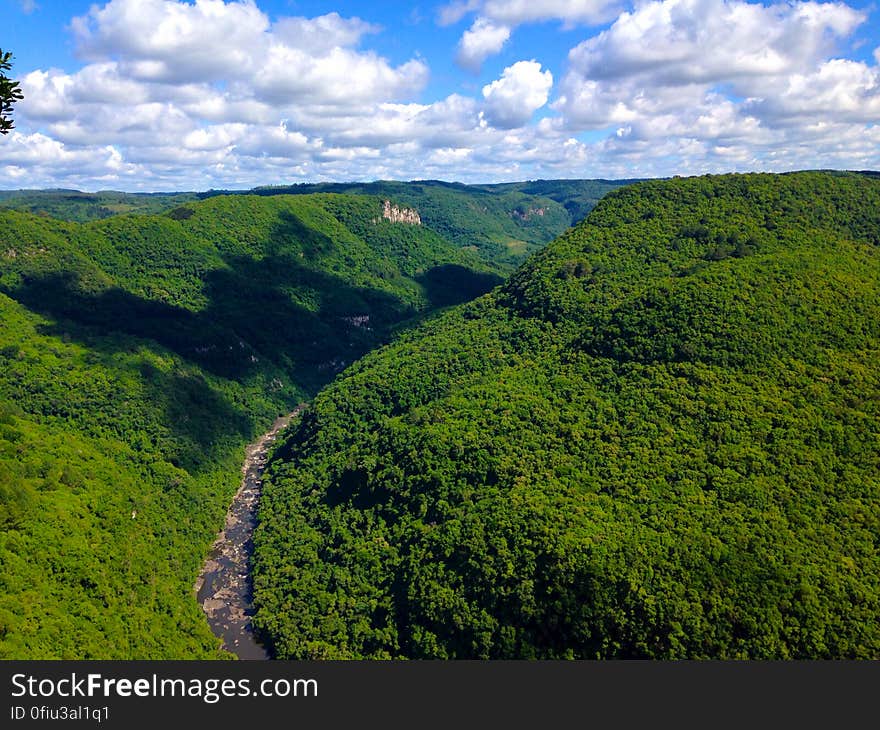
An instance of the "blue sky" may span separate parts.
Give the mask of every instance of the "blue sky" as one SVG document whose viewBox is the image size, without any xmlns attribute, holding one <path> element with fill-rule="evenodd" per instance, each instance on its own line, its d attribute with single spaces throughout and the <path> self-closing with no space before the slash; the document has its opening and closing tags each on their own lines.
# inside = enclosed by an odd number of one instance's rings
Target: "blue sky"
<svg viewBox="0 0 880 730">
<path fill-rule="evenodd" d="M 15 109 L 16 131 L 0 139 L 0 188 L 64 186 L 82 189 L 169 190 L 246 187 L 302 181 L 434 178 L 475 182 L 564 177 L 624 177 L 760 170 L 880 168 L 880 26 L 876 7 L 864 2 L 759 3 L 742 0 L 457 0 L 421 3 L 266 0 L 116 0 L 94 3 L 77 0 L 0 0 L 5 25 L 0 46 L 15 53 L 13 76 L 20 80 L 26 98 Z"/>
</svg>

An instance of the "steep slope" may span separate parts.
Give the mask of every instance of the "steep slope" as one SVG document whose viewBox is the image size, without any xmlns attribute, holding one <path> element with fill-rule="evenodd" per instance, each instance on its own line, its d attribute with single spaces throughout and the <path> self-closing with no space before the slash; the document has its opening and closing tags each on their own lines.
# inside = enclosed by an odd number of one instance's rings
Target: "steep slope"
<svg viewBox="0 0 880 730">
<path fill-rule="evenodd" d="M 369 183 L 324 183 L 262 188 L 254 189 L 254 193 L 269 195 L 280 193 L 303 194 L 326 192 L 380 196 L 411 207 L 419 212 L 424 225 L 456 245 L 476 253 L 485 261 L 502 266 L 509 272 L 527 257 L 585 216 L 604 194 L 630 182 L 601 180 L 558 180 L 488 185 L 469 185 L 430 180 L 408 182 L 384 181 Z"/>
<path fill-rule="evenodd" d="M 314 393 L 345 365 L 388 338 L 392 330 L 442 304 L 457 303 L 484 292 L 501 280 L 489 267 L 426 229 L 382 219 L 382 200 L 329 195 L 292 197 L 217 197 L 180 206 L 164 216 L 119 216 L 82 225 L 10 211 L 0 213 L 0 583 L 0 658 L 177 658 L 217 656 L 217 644 L 192 596 L 193 581 L 237 484 L 243 447 L 276 416 Z"/>
<path fill-rule="evenodd" d="M 487 185 L 470 185 L 429 180 L 408 182 L 384 181 L 369 183 L 324 183 L 261 187 L 246 192 L 214 190 L 202 193 L 124 193 L 108 191 L 88 193 L 71 190 L 30 190 L 0 191 L 0 209 L 9 208 L 64 220 L 84 222 L 106 218 L 124 213 L 157 214 L 199 199 L 236 194 L 269 196 L 293 194 L 337 193 L 379 197 L 418 211 L 424 226 L 455 245 L 477 254 L 486 264 L 509 272 L 527 256 L 582 219 L 604 194 L 632 181 L 590 180 L 547 180 Z"/>
<path fill-rule="evenodd" d="M 534 257 L 496 292 L 444 314 L 360 361 L 320 394 L 269 466 L 256 539 L 256 619 L 281 657 L 667 657 L 880 657 L 880 181 L 854 175 L 801 174 L 704 177 L 637 184 L 606 196 L 585 222 Z"/>
</svg>

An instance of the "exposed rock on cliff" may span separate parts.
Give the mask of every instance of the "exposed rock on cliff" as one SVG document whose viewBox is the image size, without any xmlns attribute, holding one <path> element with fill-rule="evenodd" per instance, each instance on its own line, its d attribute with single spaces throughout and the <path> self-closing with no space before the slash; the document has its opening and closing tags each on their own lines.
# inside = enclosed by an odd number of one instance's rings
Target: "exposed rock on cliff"
<svg viewBox="0 0 880 730">
<path fill-rule="evenodd" d="M 546 209 L 542 207 L 536 208 L 527 208 L 526 210 L 516 209 L 512 210 L 512 217 L 516 219 L 526 221 L 535 216 L 543 217 L 545 215 Z"/>
<path fill-rule="evenodd" d="M 385 200 L 383 206 L 383 218 L 393 223 L 398 222 L 413 225 L 421 225 L 421 219 L 417 210 L 409 208 L 400 208 L 393 204 L 389 200 Z"/>
</svg>

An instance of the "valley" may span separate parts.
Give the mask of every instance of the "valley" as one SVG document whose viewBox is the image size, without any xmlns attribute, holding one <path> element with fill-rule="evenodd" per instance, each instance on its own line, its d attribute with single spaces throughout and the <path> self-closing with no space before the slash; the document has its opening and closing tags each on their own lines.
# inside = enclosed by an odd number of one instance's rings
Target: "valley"
<svg viewBox="0 0 880 730">
<path fill-rule="evenodd" d="M 128 659 L 231 658 L 327 659 L 876 658 L 880 653 L 880 464 L 877 437 L 880 420 L 880 179 L 855 173 L 801 172 L 626 181 L 555 180 L 480 186 L 425 181 L 309 185 L 149 196 L 28 190 L 0 200 L 0 657 L 7 659 Z"/>
<path fill-rule="evenodd" d="M 311 397 L 360 356 L 441 309 L 472 299 L 501 282 L 506 269 L 441 236 L 429 227 L 384 219 L 385 197 L 340 194 L 276 195 L 143 196 L 50 192 L 25 196 L 27 211 L 0 210 L 0 540 L 0 658 L 210 658 L 224 655 L 191 591 L 239 484 L 237 477 L 247 446 L 279 416 Z M 161 199 L 166 209 L 107 216 L 107 205 L 156 206 Z"/>
<path fill-rule="evenodd" d="M 263 474 L 269 448 L 279 435 L 301 411 L 304 406 L 300 406 L 288 415 L 277 418 L 271 429 L 247 447 L 242 470 L 242 482 L 227 513 L 224 527 L 215 541 L 194 587 L 197 599 L 207 617 L 213 632 L 223 640 L 223 649 L 234 654 L 240 659 L 268 659 L 269 655 L 254 635 L 251 619 L 253 612 L 250 566 L 253 550 L 253 532 L 256 525 Z"/>
</svg>

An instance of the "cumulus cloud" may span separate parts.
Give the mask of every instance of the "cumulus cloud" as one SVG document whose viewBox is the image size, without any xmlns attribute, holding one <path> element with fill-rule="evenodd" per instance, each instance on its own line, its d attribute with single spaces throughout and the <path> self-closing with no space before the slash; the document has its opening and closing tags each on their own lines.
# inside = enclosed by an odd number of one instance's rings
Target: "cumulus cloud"
<svg viewBox="0 0 880 730">
<path fill-rule="evenodd" d="M 246 76 L 254 72 L 258 61 L 257 53 L 266 45 L 269 18 L 251 2 L 225 2 L 221 0 L 198 0 L 192 5 L 174 0 L 113 0 L 102 7 L 93 5 L 87 15 L 74 18 L 71 24 L 80 54 L 90 60 L 123 59 L 127 74 L 143 80 L 172 82 L 205 81 Z"/>
<path fill-rule="evenodd" d="M 510 37 L 510 28 L 505 25 L 499 25 L 486 18 L 478 17 L 468 30 L 464 32 L 459 42 L 456 60 L 458 64 L 465 68 L 478 72 L 482 63 L 486 58 L 499 52 Z"/>
<path fill-rule="evenodd" d="M 502 129 L 509 129 L 525 125 L 531 118 L 535 111 L 546 104 L 553 81 L 552 72 L 541 70 L 541 64 L 535 61 L 520 61 L 504 69 L 502 77 L 483 87 L 482 92 L 485 102 L 484 113 L 487 120 L 492 126 Z"/>
<path fill-rule="evenodd" d="M 772 151 L 786 149 L 791 159 L 819 159 L 818 152 L 808 156 L 796 140 L 813 134 L 813 146 L 840 147 L 833 136 L 841 131 L 836 122 L 851 124 L 865 136 L 880 119 L 880 71 L 864 62 L 834 58 L 839 43 L 851 35 L 867 16 L 841 3 L 807 2 L 766 6 L 737 0 L 654 0 L 623 14 L 606 30 L 580 43 L 569 53 L 569 68 L 560 85 L 560 96 L 552 106 L 564 116 L 561 125 L 571 130 L 613 130 L 601 149 L 605 156 L 670 156 L 746 165 L 769 159 Z"/>
<path fill-rule="evenodd" d="M 58 71 L 44 71 L 38 70 L 27 74 L 20 81 L 22 92 L 25 98 L 24 102 L 19 103 L 19 111 L 38 119 L 48 120 L 65 118 L 69 116 L 70 108 L 66 93 L 72 82 L 72 77 Z"/>
<path fill-rule="evenodd" d="M 88 103 L 93 104 L 111 104 L 128 105 L 144 103 L 149 100 L 149 94 L 142 84 L 119 73 L 116 62 L 90 64 L 74 76 L 62 81 L 68 98 L 74 104 Z M 57 81 L 62 77 L 55 76 Z"/>
<path fill-rule="evenodd" d="M 365 34 L 377 32 L 378 28 L 357 18 L 346 19 L 334 13 L 314 18 L 283 18 L 271 25 L 268 17 L 252 2 L 225 2 L 221 0 L 198 0 L 192 5 L 174 0 L 113 0 L 103 7 L 93 6 L 87 15 L 73 19 L 72 26 L 80 54 L 93 61 L 119 60 L 119 73 L 134 80 L 163 83 L 238 82 L 254 85 L 268 96 L 317 93 L 332 97 L 355 95 L 358 102 L 371 95 L 379 97 L 415 90 L 424 83 L 428 69 L 421 62 L 413 60 L 396 69 L 375 53 L 362 53 L 353 49 Z"/>
<path fill-rule="evenodd" d="M 48 184 L 50 168 L 56 172 L 51 184 L 87 187 L 96 185 L 147 189 L 191 187 L 245 186 L 265 183 L 269 179 L 322 179 L 364 177 L 463 176 L 464 150 L 495 149 L 504 143 L 501 133 L 489 128 L 481 118 L 481 105 L 474 98 L 453 94 L 429 104 L 389 101 L 393 84 L 377 90 L 379 80 L 347 78 L 339 82 L 356 83 L 362 88 L 348 98 L 308 77 L 299 80 L 305 89 L 294 86 L 268 93 L 266 85 L 236 81 L 223 87 L 191 82 L 177 84 L 126 77 L 123 62 L 98 61 L 71 75 L 56 69 L 34 72 L 25 76 L 26 98 L 21 107 L 23 126 L 40 126 L 43 130 L 31 138 L 19 137 L 5 148 L 10 160 L 18 159 L 21 164 L 0 165 L 8 181 L 27 179 L 33 184 Z M 341 74 L 341 65 L 321 73 Z M 363 54 L 369 64 L 374 56 Z M 267 72 L 264 79 L 278 78 Z"/>
<path fill-rule="evenodd" d="M 51 185 L 60 179 L 92 184 L 98 181 L 136 175 L 139 171 L 136 166 L 124 160 L 118 150 L 108 144 L 80 149 L 72 149 L 55 139 L 40 133 L 24 134 L 14 131 L 0 148 L 0 168 L 13 179 L 24 178 L 31 184 Z"/>
<path fill-rule="evenodd" d="M 815 71 L 807 73 L 793 73 L 782 78 L 769 80 L 764 88 L 755 90 L 761 92 L 762 96 L 748 99 L 744 107 L 761 118 L 779 125 L 799 124 L 805 121 L 840 121 L 860 123 L 872 123 L 880 121 L 880 69 L 859 62 L 843 59 L 833 59 L 821 64 Z"/>
<path fill-rule="evenodd" d="M 440 8 L 437 21 L 442 25 L 452 24 L 474 11 L 479 13 L 470 28 L 464 32 L 459 42 L 457 61 L 463 67 L 477 71 L 485 59 L 499 52 L 508 40 L 513 29 L 522 24 L 556 20 L 561 21 L 566 28 L 579 24 L 592 25 L 602 23 L 613 18 L 620 4 L 619 0 L 458 0 Z"/>
<path fill-rule="evenodd" d="M 478 9 L 481 4 L 481 0 L 456 0 L 456 1 L 443 6 L 439 10 L 437 16 L 438 23 L 443 26 L 450 25 L 456 23 L 468 14 Z"/>
<path fill-rule="evenodd" d="M 294 46 L 304 51 L 316 54 L 326 53 L 336 47 L 352 47 L 358 45 L 364 35 L 380 33 L 380 27 L 357 18 L 343 18 L 336 11 L 328 14 L 311 19 L 300 17 L 281 18 L 273 27 L 273 33 L 276 38 L 290 46 Z"/>
<path fill-rule="evenodd" d="M 613 79 L 648 72 L 653 79 L 667 85 L 758 77 L 789 72 L 814 62 L 834 48 L 834 40 L 849 35 L 866 17 L 846 5 L 811 2 L 768 6 L 728 0 L 661 0 L 642 5 L 633 13 L 623 13 L 609 29 L 580 44 L 570 52 L 569 59 L 577 75 L 592 79 Z"/>
<path fill-rule="evenodd" d="M 147 165 L 152 159 L 161 175 L 198 165 L 223 165 L 223 174 L 257 169 L 241 162 L 244 158 L 282 160 L 306 172 L 308 160 L 344 160 L 362 137 L 395 142 L 412 127 L 413 112 L 406 103 L 426 85 L 428 67 L 418 58 L 395 65 L 373 51 L 358 49 L 364 37 L 382 31 L 377 25 L 332 13 L 314 18 L 284 17 L 273 22 L 251 1 L 198 0 L 192 4 L 175 0 L 112 0 L 70 23 L 78 53 L 88 62 L 74 74 L 51 68 L 33 71 L 21 78 L 25 98 L 18 107 L 20 126 L 29 126 L 71 155 L 100 141 L 128 159 Z M 476 110 L 467 121 L 453 116 L 454 123 L 475 126 Z M 423 116 L 416 128 L 423 136 L 428 123 Z M 175 149 L 180 154 L 177 167 L 170 163 Z M 358 149 L 367 159 L 375 154 Z M 49 156 L 50 147 L 37 147 Z M 57 163 L 63 156 L 50 156 Z"/>
<path fill-rule="evenodd" d="M 397 99 L 419 91 L 427 79 L 427 68 L 422 62 L 414 60 L 394 69 L 384 60 L 371 53 L 360 53 L 342 48 L 332 48 L 325 56 L 317 57 L 298 48 L 276 45 L 269 49 L 265 64 L 252 81 L 257 98 L 275 103 L 292 102 L 307 99 L 309 104 L 361 104 L 384 99 Z"/>
<path fill-rule="evenodd" d="M 601 23 L 611 19 L 621 4 L 618 0 L 486 0 L 481 10 L 483 15 L 494 20 L 513 25 L 551 20 L 561 21 L 568 26 L 578 24 L 592 25 Z"/>
<path fill-rule="evenodd" d="M 880 49 L 868 60 L 847 59 L 845 50 L 867 13 L 838 2 L 764 5 L 743 0 L 648 0 L 623 13 L 604 30 L 590 29 L 614 2 L 463 0 L 440 10 L 438 21 L 452 23 L 473 15 L 457 49 L 459 63 L 476 70 L 488 56 L 517 41 L 511 34 L 519 24 L 551 20 L 580 26 L 581 38 L 560 70 L 530 59 L 511 64 L 496 78 L 424 99 L 430 69 L 419 56 L 392 61 L 368 47 L 373 37 L 389 32 L 363 20 L 339 15 L 269 18 L 253 1 L 111 0 L 72 22 L 71 31 L 84 64 L 77 70 L 37 69 L 20 76 L 25 99 L 16 106 L 17 130 L 0 144 L 0 174 L 12 184 L 148 190 L 248 186 L 280 181 L 433 177 L 471 181 L 549 177 L 629 177 L 729 170 L 880 166 Z"/>
<path fill-rule="evenodd" d="M 458 0 L 442 7 L 438 14 L 438 22 L 442 25 L 449 25 L 457 22 L 470 13 L 478 12 L 481 17 L 511 26 L 527 23 L 549 21 L 553 20 L 560 21 L 568 27 L 579 24 L 590 25 L 606 22 L 614 17 L 622 4 L 619 0 Z"/>
</svg>

